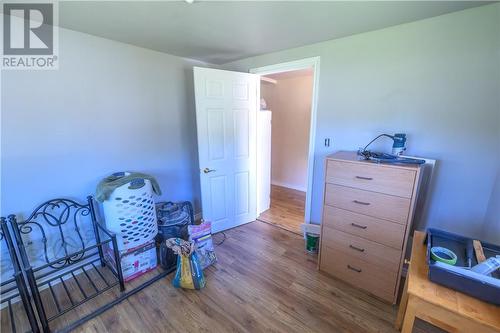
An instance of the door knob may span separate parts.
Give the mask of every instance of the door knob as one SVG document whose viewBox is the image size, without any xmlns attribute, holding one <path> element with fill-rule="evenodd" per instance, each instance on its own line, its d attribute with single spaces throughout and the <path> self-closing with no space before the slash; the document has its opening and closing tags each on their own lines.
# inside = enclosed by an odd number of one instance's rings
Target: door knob
<svg viewBox="0 0 500 333">
<path fill-rule="evenodd" d="M 213 169 L 206 168 L 202 170 L 204 171 L 202 172 L 207 173 L 214 172 L 217 170 Z"/>
</svg>

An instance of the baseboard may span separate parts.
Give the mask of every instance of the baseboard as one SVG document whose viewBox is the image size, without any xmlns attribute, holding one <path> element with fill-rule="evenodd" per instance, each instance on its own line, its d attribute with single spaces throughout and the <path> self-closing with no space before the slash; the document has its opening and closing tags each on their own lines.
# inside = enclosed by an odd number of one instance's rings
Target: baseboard
<svg viewBox="0 0 500 333">
<path fill-rule="evenodd" d="M 283 182 L 275 181 L 274 180 L 270 182 L 272 183 L 270 184 L 278 186 L 292 189 L 303 192 L 306 192 L 307 189 L 304 187 L 302 187 L 287 183 Z"/>
</svg>

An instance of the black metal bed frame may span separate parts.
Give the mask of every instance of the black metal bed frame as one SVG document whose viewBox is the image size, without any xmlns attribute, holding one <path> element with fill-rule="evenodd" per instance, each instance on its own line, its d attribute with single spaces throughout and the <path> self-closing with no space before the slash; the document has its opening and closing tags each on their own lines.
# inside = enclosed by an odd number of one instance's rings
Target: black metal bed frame
<svg viewBox="0 0 500 333">
<path fill-rule="evenodd" d="M 32 333 L 51 332 L 50 322 L 101 294 L 119 285 L 120 293 L 112 300 L 98 307 L 62 328 L 58 327 L 57 332 L 69 332 L 91 319 L 101 314 L 174 271 L 176 267 L 164 269 L 131 290 L 125 291 L 120 258 L 115 235 L 106 229 L 98 222 L 92 197 L 88 195 L 86 205 L 67 199 L 52 199 L 38 206 L 27 219 L 18 222 L 15 215 L 9 215 L 7 219 L 1 217 L 0 241 L 5 239 L 14 270 L 13 277 L 1 282 L 1 304 L 7 303 L 12 332 L 17 333 L 12 306 L 17 296 L 21 299 L 28 322 L 23 324 L 27 326 L 29 322 Z M 35 230 L 40 233 L 43 246 L 42 264 L 35 263 L 29 258 L 23 236 L 31 233 Z M 58 234 L 63 255 L 54 259 L 49 259 L 47 244 L 47 228 L 54 228 Z M 77 219 L 78 215 L 90 218 L 92 226 L 92 237 L 95 237 L 95 244 L 85 245 Z M 64 291 L 71 305 L 62 308 L 52 287 L 53 282 L 60 284 L 60 291 Z M 83 298 L 77 301 L 72 298 L 64 277 L 72 278 Z M 72 224 L 71 232 L 77 239 L 79 250 L 71 252 L 67 249 L 68 224 Z M 54 306 L 50 309 L 58 311 L 53 315 L 47 316 L 46 307 L 42 298 L 41 289 L 45 289 L 45 295 L 51 297 Z M 112 245 L 116 267 L 105 261 L 103 245 Z M 107 267 L 115 280 L 110 283 L 97 267 Z M 78 273 L 88 281 L 87 288 L 95 292 L 87 293 L 76 277 Z M 104 287 L 100 288 L 97 281 L 89 276 L 89 270 L 94 272 Z M 101 235 L 107 239 L 101 241 Z M 66 225 L 66 231 L 62 229 Z"/>
<path fill-rule="evenodd" d="M 93 199 L 90 195 L 85 205 L 69 199 L 56 199 L 50 200 L 38 206 L 28 218 L 18 222 L 15 215 L 9 215 L 8 219 L 15 237 L 20 258 L 21 271 L 25 273 L 43 332 L 50 332 L 50 322 L 119 284 L 121 293 L 125 290 L 116 236 L 97 222 Z M 21 235 L 27 235 L 37 230 L 42 237 L 44 263 L 40 264 L 33 263 L 26 251 L 27 247 Z M 59 238 L 61 247 L 64 253 L 62 257 L 49 259 L 47 245 L 47 238 L 48 230 L 55 230 Z M 90 216 L 95 239 L 95 245 L 86 245 L 78 222 L 78 218 Z M 62 307 L 57 300 L 52 284 L 53 282 L 61 283 L 64 290 L 71 304 L 69 307 Z M 41 288 L 49 290 L 57 311 L 56 313 L 48 317 L 45 305 L 41 295 Z M 76 301 L 72 298 L 65 281 L 65 277 L 73 278 L 84 299 Z M 76 236 L 79 250 L 70 253 L 68 249 L 68 230 L 63 230 L 63 225 L 68 228 L 71 223 L 72 236 Z M 112 245 L 116 267 L 107 263 L 103 254 L 103 245 Z M 82 273 L 87 278 L 94 290 L 92 294 L 86 293 L 76 277 L 77 273 Z M 105 288 L 99 288 L 87 272 L 93 268 L 105 283 Z M 117 280 L 109 282 L 99 270 L 96 264 L 102 267 L 108 267 Z M 108 239 L 101 240 L 101 233 Z"/>
<path fill-rule="evenodd" d="M 12 307 L 13 303 L 12 301 L 18 297 L 20 298 L 27 318 L 31 328 L 31 332 L 38 333 L 39 330 L 35 314 L 31 304 L 31 300 L 22 272 L 18 259 L 15 253 L 14 244 L 8 229 L 6 218 L 1 217 L 0 241 L 5 241 L 11 261 L 13 270 L 13 277 L 1 282 L 1 305 L 6 304 L 7 309 L 10 321 L 10 327 L 12 332 L 15 333 L 19 330 L 16 326 L 16 321 Z"/>
</svg>

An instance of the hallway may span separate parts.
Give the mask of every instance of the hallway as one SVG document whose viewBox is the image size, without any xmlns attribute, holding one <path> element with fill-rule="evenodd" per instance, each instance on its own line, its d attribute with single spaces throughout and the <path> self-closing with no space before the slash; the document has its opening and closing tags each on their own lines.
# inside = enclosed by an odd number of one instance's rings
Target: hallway
<svg viewBox="0 0 500 333">
<path fill-rule="evenodd" d="M 258 218 L 258 220 L 275 225 L 282 228 L 295 233 L 302 234 L 301 228 L 301 224 L 304 223 L 304 210 L 306 193 L 304 192 L 279 186 L 275 185 L 271 185 L 271 198 L 270 209 L 262 213 Z"/>
</svg>

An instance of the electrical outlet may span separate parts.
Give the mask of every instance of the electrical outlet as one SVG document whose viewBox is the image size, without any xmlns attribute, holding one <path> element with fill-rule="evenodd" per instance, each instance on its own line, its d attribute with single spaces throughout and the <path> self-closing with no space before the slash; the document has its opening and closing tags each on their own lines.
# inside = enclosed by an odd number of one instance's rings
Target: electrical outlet
<svg viewBox="0 0 500 333">
<path fill-rule="evenodd" d="M 325 138 L 324 143 L 325 147 L 330 147 L 330 138 Z"/>
</svg>

